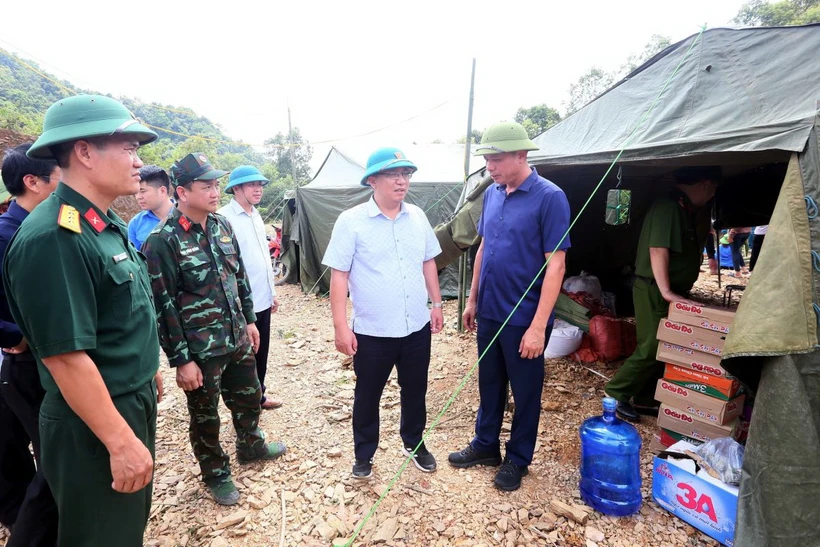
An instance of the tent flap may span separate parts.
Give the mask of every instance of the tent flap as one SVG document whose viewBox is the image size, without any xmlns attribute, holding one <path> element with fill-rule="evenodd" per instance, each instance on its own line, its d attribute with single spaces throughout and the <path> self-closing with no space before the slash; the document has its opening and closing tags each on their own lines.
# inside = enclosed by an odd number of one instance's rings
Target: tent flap
<svg viewBox="0 0 820 547">
<path fill-rule="evenodd" d="M 812 304 L 813 294 L 811 239 L 804 197 L 804 185 L 799 166 L 807 158 L 793 154 L 769 225 L 769 229 L 752 277 L 742 298 L 724 351 L 724 359 L 740 356 L 757 355 L 776 355 L 811 352 L 817 343 L 817 321 Z"/>
</svg>

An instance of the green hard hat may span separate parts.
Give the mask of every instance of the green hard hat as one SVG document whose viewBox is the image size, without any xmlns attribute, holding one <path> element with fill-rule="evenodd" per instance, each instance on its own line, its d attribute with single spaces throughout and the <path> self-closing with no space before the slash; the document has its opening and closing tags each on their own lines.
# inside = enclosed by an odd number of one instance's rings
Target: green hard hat
<svg viewBox="0 0 820 547">
<path fill-rule="evenodd" d="M 50 106 L 45 115 L 42 133 L 26 154 L 30 157 L 45 159 L 53 157 L 49 147 L 59 144 L 86 138 L 108 136 L 118 133 L 135 135 L 141 145 L 151 143 L 159 137 L 155 132 L 141 124 L 131 112 L 120 102 L 108 97 L 96 95 L 77 95 L 59 101 Z"/>
<path fill-rule="evenodd" d="M 502 122 L 491 126 L 484 131 L 480 144 L 476 148 L 474 155 L 479 156 L 502 153 L 506 152 L 539 150 L 539 148 L 528 136 L 526 131 L 522 125 L 514 122 Z"/>
</svg>

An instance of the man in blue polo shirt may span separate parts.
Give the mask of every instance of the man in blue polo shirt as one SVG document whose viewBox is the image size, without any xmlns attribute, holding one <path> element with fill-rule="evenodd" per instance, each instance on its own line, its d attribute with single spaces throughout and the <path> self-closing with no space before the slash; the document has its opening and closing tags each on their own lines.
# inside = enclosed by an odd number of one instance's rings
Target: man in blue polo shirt
<svg viewBox="0 0 820 547">
<path fill-rule="evenodd" d="M 173 206 L 170 196 L 171 192 L 171 186 L 169 177 L 165 170 L 155 165 L 149 165 L 140 169 L 140 189 L 136 197 L 142 211 L 133 217 L 128 225 L 128 236 L 133 245 L 140 251 L 144 241 L 159 222 L 167 217 Z"/>
<path fill-rule="evenodd" d="M 565 252 L 570 246 L 568 234 L 570 211 L 566 196 L 555 184 L 541 177 L 527 162 L 527 151 L 538 149 L 521 125 L 507 122 L 494 125 L 486 130 L 475 154 L 485 156 L 487 170 L 495 182 L 486 191 L 478 227 L 482 240 L 475 260 L 470 294 L 463 315 L 465 326 L 472 332 L 478 324 L 479 382 L 480 404 L 476 419 L 475 436 L 466 449 L 449 454 L 450 465 L 461 468 L 483 465 L 500 466 L 493 484 L 504 492 L 518 489 L 532 459 L 537 435 L 544 374 L 544 349 L 551 333 L 554 319 L 553 308 L 559 293 L 565 270 Z M 499 439 L 506 399 L 506 386 L 509 381 L 515 402 L 511 434 L 502 464 Z"/>
</svg>

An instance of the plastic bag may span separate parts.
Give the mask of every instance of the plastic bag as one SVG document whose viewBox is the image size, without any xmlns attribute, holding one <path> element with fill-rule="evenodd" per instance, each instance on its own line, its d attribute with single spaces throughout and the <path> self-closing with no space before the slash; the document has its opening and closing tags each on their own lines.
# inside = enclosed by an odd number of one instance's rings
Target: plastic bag
<svg viewBox="0 0 820 547">
<path fill-rule="evenodd" d="M 583 271 L 577 276 L 573 276 L 566 279 L 563 284 L 563 289 L 570 293 L 585 292 L 589 293 L 599 300 L 601 299 L 602 291 L 600 281 L 594 275 L 590 275 Z"/>
<path fill-rule="evenodd" d="M 719 476 L 720 480 L 727 484 L 738 485 L 740 482 L 742 465 L 745 452 L 745 447 L 740 444 L 730 437 L 725 437 L 712 440 L 698 447 L 694 452 L 704 460 Z"/>
<path fill-rule="evenodd" d="M 553 329 L 544 354 L 544 358 L 557 358 L 566 356 L 576 351 L 581 343 L 583 332 L 577 327 L 559 319 L 555 319 Z"/>
</svg>

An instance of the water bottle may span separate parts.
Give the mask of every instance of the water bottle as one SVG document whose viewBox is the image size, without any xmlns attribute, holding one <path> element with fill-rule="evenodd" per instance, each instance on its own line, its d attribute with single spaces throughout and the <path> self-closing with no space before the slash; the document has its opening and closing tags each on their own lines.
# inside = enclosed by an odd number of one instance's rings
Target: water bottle
<svg viewBox="0 0 820 547">
<path fill-rule="evenodd" d="M 603 415 L 586 419 L 580 428 L 581 448 L 581 471 L 580 490 L 583 501 L 592 508 L 606 515 L 619 516 L 631 515 L 639 510 L 642 499 L 641 493 L 640 458 L 641 438 L 635 427 L 617 418 L 615 414 L 617 400 L 607 396 L 603 401 Z"/>
</svg>

